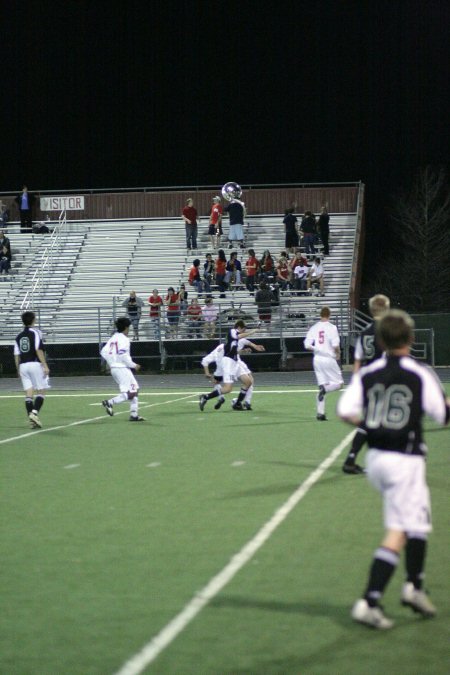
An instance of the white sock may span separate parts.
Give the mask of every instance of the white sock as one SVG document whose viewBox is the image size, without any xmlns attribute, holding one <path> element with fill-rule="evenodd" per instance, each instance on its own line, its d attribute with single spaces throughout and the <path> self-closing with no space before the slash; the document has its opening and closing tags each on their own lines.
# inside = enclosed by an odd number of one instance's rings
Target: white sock
<svg viewBox="0 0 450 675">
<path fill-rule="evenodd" d="M 244 400 L 246 403 L 251 404 L 252 397 L 253 393 L 253 390 L 254 388 L 252 384 L 247 391 L 247 393 Z"/>
<path fill-rule="evenodd" d="M 130 412 L 131 416 L 137 416 L 138 414 L 138 398 L 137 396 L 130 400 Z"/>
</svg>

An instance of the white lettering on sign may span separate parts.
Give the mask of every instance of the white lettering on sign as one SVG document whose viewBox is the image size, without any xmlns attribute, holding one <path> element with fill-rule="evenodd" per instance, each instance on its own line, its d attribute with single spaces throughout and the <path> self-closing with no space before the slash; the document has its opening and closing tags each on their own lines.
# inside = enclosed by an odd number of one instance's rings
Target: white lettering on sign
<svg viewBox="0 0 450 675">
<path fill-rule="evenodd" d="M 52 211 L 75 210 L 84 210 L 84 196 L 57 196 L 53 197 L 40 197 L 40 207 L 41 211 Z"/>
</svg>

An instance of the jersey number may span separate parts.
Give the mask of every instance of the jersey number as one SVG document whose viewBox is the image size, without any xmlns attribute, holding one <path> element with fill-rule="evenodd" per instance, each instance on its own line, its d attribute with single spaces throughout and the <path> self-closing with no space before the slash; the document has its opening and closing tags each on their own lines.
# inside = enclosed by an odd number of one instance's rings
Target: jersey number
<svg viewBox="0 0 450 675">
<path fill-rule="evenodd" d="M 111 341 L 109 347 L 109 354 L 112 355 L 114 351 L 117 354 L 119 350 L 118 347 L 118 342 L 116 341 Z"/>
<path fill-rule="evenodd" d="M 20 338 L 19 347 L 21 353 L 26 353 L 30 351 L 30 341 L 28 337 L 22 337 Z"/>
<path fill-rule="evenodd" d="M 318 343 L 320 344 L 324 344 L 325 340 L 325 331 L 319 331 L 318 334 Z"/>
<path fill-rule="evenodd" d="M 367 335 L 363 337 L 363 348 L 365 359 L 369 360 L 373 359 L 375 355 L 375 335 Z"/>
<path fill-rule="evenodd" d="M 410 403 L 412 402 L 413 396 L 411 391 L 407 386 L 398 384 L 392 385 L 386 388 L 383 384 L 379 383 L 373 386 L 368 392 L 368 402 L 366 420 L 367 427 L 371 429 L 375 429 L 381 426 L 389 429 L 400 429 L 404 427 L 408 424 L 411 413 Z"/>
</svg>

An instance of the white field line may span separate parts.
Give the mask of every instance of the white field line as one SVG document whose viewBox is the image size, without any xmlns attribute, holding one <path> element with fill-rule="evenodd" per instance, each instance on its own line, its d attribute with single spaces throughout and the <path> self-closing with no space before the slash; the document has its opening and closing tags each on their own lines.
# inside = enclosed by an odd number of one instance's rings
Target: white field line
<svg viewBox="0 0 450 675">
<path fill-rule="evenodd" d="M 267 541 L 274 532 L 338 457 L 342 451 L 350 442 L 356 431 L 352 431 L 335 447 L 327 458 L 321 463 L 262 527 L 252 539 L 236 554 L 232 558 L 228 564 L 202 588 L 174 618 L 135 655 L 128 660 L 115 675 L 138 675 L 143 672 L 146 667 L 156 659 L 159 655 L 188 625 L 201 611 L 234 577 L 251 559 L 254 555 Z"/>
<path fill-rule="evenodd" d="M 16 436 L 0 440 L 0 445 L 30 437 L 36 437 L 41 434 L 77 426 L 100 420 L 104 420 L 108 417 L 104 413 L 104 415 L 76 421 L 68 424 L 36 430 Z M 153 403 L 141 406 L 139 407 L 145 409 L 169 404 L 191 398 L 194 394 L 190 394 L 179 398 L 157 403 Z M 114 416 L 129 414 L 129 410 L 119 411 L 119 412 L 114 411 Z"/>
<path fill-rule="evenodd" d="M 182 391 L 139 392 L 139 397 L 152 397 L 176 395 L 178 396 L 187 394 L 194 395 L 200 395 L 207 386 L 201 390 L 189 391 L 186 389 Z M 92 397 L 98 398 L 106 395 L 104 391 L 99 393 L 46 393 L 45 398 L 67 398 L 79 397 L 81 398 Z M 262 390 L 258 389 L 254 394 L 282 394 L 317 393 L 317 387 L 313 389 Z M 0 395 L 0 399 L 20 399 L 25 397 L 23 393 L 17 394 L 8 394 Z"/>
</svg>

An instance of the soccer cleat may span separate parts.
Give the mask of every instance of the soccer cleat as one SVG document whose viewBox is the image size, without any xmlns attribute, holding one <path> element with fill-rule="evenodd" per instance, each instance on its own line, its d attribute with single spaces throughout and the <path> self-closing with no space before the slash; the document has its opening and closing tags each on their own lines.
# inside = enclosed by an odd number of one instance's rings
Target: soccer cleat
<svg viewBox="0 0 450 675">
<path fill-rule="evenodd" d="M 132 422 L 142 422 L 146 419 L 138 415 L 134 416 L 132 414 L 129 418 L 129 421 Z"/>
<path fill-rule="evenodd" d="M 106 411 L 109 416 L 113 416 L 114 415 L 113 406 L 108 400 L 104 400 L 103 399 L 102 404 Z"/>
<path fill-rule="evenodd" d="M 240 410 L 240 411 L 244 410 L 242 403 L 241 403 L 236 400 L 236 402 L 232 404 L 232 409 L 235 410 Z"/>
<path fill-rule="evenodd" d="M 247 410 L 251 411 L 252 409 L 251 404 L 245 401 L 243 403 L 243 407 L 246 411 Z"/>
<path fill-rule="evenodd" d="M 425 592 L 415 588 L 412 582 L 406 582 L 403 587 L 401 595 L 401 601 L 402 605 L 411 607 L 412 611 L 419 613 L 424 617 L 430 618 L 436 615 L 437 611 Z"/>
<path fill-rule="evenodd" d="M 342 471 L 347 474 L 354 474 L 352 475 L 361 474 L 365 474 L 366 472 L 364 468 L 357 464 L 353 463 L 346 463 L 348 462 L 344 463 L 342 467 Z"/>
<path fill-rule="evenodd" d="M 215 410 L 219 410 L 225 401 L 225 398 L 222 396 L 220 396 L 217 403 L 215 404 L 214 408 Z"/>
<path fill-rule="evenodd" d="M 29 413 L 29 418 L 31 425 L 32 428 L 42 428 L 42 424 L 36 411 L 33 411 Z"/>
<path fill-rule="evenodd" d="M 351 614 L 353 620 L 366 625 L 370 627 L 382 630 L 386 630 L 392 628 L 394 624 L 394 622 L 387 618 L 379 606 L 374 607 L 370 607 L 366 599 L 362 598 L 362 599 L 357 600 L 352 609 Z"/>
<path fill-rule="evenodd" d="M 326 415 L 324 414 L 317 414 L 316 417 L 317 420 L 320 421 L 328 421 Z"/>
<path fill-rule="evenodd" d="M 319 393 L 317 397 L 317 400 L 321 402 L 324 398 L 326 393 L 325 389 L 323 385 L 320 385 L 319 388 Z"/>
<path fill-rule="evenodd" d="M 201 411 L 203 411 L 208 399 L 207 399 L 205 395 L 201 395 L 199 399 L 199 407 Z"/>
</svg>

